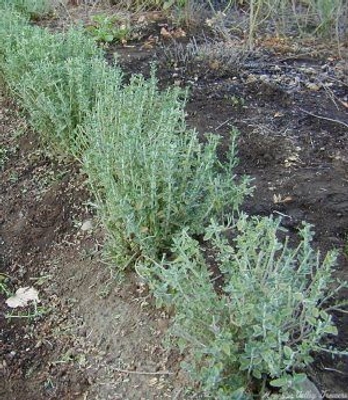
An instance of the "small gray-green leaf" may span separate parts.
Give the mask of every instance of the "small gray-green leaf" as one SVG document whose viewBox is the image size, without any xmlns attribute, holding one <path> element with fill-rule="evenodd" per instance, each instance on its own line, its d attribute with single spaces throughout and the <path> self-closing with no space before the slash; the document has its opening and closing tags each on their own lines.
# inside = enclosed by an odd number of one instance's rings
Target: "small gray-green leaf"
<svg viewBox="0 0 348 400">
<path fill-rule="evenodd" d="M 284 353 L 287 358 L 291 358 L 293 354 L 293 353 L 292 349 L 288 346 L 284 346 L 283 349 Z"/>
<path fill-rule="evenodd" d="M 289 384 L 289 378 L 287 377 L 284 377 L 280 378 L 273 380 L 270 382 L 271 386 L 276 387 L 283 388 L 281 387 L 288 386 Z"/>
</svg>

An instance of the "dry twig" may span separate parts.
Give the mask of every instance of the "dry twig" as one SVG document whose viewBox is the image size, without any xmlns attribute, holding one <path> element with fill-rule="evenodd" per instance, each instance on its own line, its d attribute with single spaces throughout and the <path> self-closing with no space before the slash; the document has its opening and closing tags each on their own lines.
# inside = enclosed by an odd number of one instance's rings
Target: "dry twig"
<svg viewBox="0 0 348 400">
<path fill-rule="evenodd" d="M 298 109 L 304 113 L 316 118 L 325 120 L 333 122 L 339 124 L 348 128 L 348 124 L 342 121 L 331 118 L 324 116 L 318 115 L 305 110 L 301 108 Z"/>
<path fill-rule="evenodd" d="M 145 371 L 129 370 L 117 368 L 112 368 L 117 372 L 126 374 L 143 375 L 172 375 L 173 373 L 169 371 L 152 371 L 154 372 Z"/>
</svg>

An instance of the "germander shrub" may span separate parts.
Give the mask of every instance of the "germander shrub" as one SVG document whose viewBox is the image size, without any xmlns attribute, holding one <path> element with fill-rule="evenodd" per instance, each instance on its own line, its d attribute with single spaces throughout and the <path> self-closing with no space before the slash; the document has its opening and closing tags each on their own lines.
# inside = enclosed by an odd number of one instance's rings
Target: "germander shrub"
<svg viewBox="0 0 348 400">
<path fill-rule="evenodd" d="M 81 160 L 83 149 L 78 144 L 79 127 L 83 125 L 86 118 L 92 111 L 95 104 L 96 94 L 108 71 L 108 67 L 104 61 L 97 57 L 90 59 L 78 56 L 53 64 L 48 61 L 38 62 L 29 74 L 22 78 L 20 85 L 21 93 L 21 103 L 28 112 L 31 125 L 40 135 L 41 140 L 52 150 L 57 154 L 71 155 Z"/>
<path fill-rule="evenodd" d="M 13 44 L 14 40 L 21 31 L 23 29 L 27 26 L 27 18 L 19 13 L 14 11 L 11 7 L 1 7 L 0 22 L 0 71 L 3 79 L 4 78 L 3 73 L 4 64 L 9 50 Z"/>
<path fill-rule="evenodd" d="M 10 9 L 19 12 L 24 15 L 31 18 L 38 18 L 43 16 L 49 13 L 53 10 L 53 6 L 52 1 L 48 0 L 0 0 L 0 6 L 5 9 Z"/>
<path fill-rule="evenodd" d="M 2 67 L 6 83 L 11 86 L 20 84 L 21 79 L 26 75 L 32 74 L 32 70 L 36 68 L 39 63 L 43 63 L 58 64 L 72 58 L 79 57 L 87 61 L 97 56 L 102 58 L 102 52 L 95 45 L 92 39 L 86 38 L 82 30 L 77 28 L 73 28 L 66 32 L 53 34 L 46 29 L 25 24 L 22 16 L 16 17 L 12 16 L 9 20 L 4 29 L 0 29 L 2 41 L 1 48 L 4 54 L 4 64 Z"/>
<path fill-rule="evenodd" d="M 323 258 L 311 248 L 312 233 L 309 225 L 304 225 L 299 234 L 300 243 L 292 249 L 287 240 L 281 241 L 277 238 L 282 230 L 279 219 L 241 216 L 227 227 L 214 223 L 208 228 L 205 237 L 211 258 L 207 256 L 198 243 L 185 231 L 175 239 L 173 248 L 174 260 L 165 264 L 157 263 L 152 268 L 139 266 L 138 270 L 149 283 L 160 305 L 166 305 L 174 308 L 175 312 L 171 338 L 177 343 L 182 351 L 191 349 L 192 359 L 184 365 L 201 384 L 202 389 L 208 398 L 221 399 L 247 399 L 256 393 L 261 394 L 266 382 L 287 392 L 304 376 L 300 372 L 313 361 L 313 352 L 333 351 L 324 339 L 329 335 L 337 335 L 337 330 L 328 311 L 328 302 L 343 285 L 333 285 L 332 271 L 336 261 L 336 253 L 330 252 Z M 234 238 L 228 239 L 227 231 Z"/>
<path fill-rule="evenodd" d="M 232 173 L 236 162 L 235 150 L 236 132 L 231 132 L 231 146 L 226 164 L 222 165 L 217 156 L 218 136 L 208 135 L 206 144 L 199 143 L 196 131 L 187 129 L 185 124 L 184 105 L 181 91 L 175 87 L 159 92 L 154 74 L 148 81 L 141 76 L 133 76 L 129 84 L 122 88 L 120 78 L 109 79 L 106 83 L 106 88 L 99 93 L 95 111 L 85 126 L 83 135 L 90 145 L 84 159 L 84 164 L 97 200 L 99 209 L 110 238 L 109 244 L 121 268 L 148 257 L 158 259 L 165 253 L 170 251 L 173 236 L 186 225 L 191 234 L 202 233 L 204 226 L 212 216 L 220 217 L 226 209 L 235 210 L 242 202 L 246 194 L 250 192 L 246 177 L 238 182 Z"/>
<path fill-rule="evenodd" d="M 33 128 L 40 134 L 40 138 L 49 149 L 61 154 L 72 154 L 78 158 L 76 143 L 77 127 L 82 124 L 94 105 L 95 97 L 100 82 L 104 82 L 108 67 L 102 57 L 102 53 L 91 39 L 86 38 L 82 31 L 78 29 L 72 29 L 65 33 L 54 35 L 44 29 L 27 25 L 19 19 L 17 23 L 15 18 L 7 33 L 0 30 L 1 35 L 4 39 L 4 43 L 1 49 L 3 57 L 1 69 L 4 80 L 22 107 L 28 114 L 28 118 Z"/>
</svg>

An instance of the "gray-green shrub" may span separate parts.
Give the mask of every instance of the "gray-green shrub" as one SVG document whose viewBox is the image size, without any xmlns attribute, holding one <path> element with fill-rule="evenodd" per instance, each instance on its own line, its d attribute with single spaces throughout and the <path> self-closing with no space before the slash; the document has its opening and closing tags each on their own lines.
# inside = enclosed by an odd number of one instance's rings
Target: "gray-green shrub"
<svg viewBox="0 0 348 400">
<path fill-rule="evenodd" d="M 231 146 L 226 164 L 222 165 L 217 156 L 218 136 L 208 135 L 206 144 L 200 143 L 196 132 L 186 128 L 183 101 L 179 99 L 182 94 L 179 89 L 172 88 L 159 92 L 154 74 L 148 81 L 141 76 L 134 76 L 128 85 L 121 87 L 121 79 L 118 74 L 113 80 L 109 79 L 106 83 L 106 87 L 97 97 L 97 107 L 84 128 L 84 136 L 91 145 L 85 155 L 84 164 L 92 185 L 104 223 L 109 233 L 111 246 L 121 259 L 120 267 L 125 266 L 130 260 L 141 259 L 145 256 L 156 259 L 169 250 L 173 235 L 187 225 L 191 234 L 202 233 L 204 224 L 213 216 L 218 217 L 228 208 L 235 210 L 242 202 L 246 194 L 250 192 L 246 177 L 237 182 L 232 173 L 236 162 L 235 149 L 236 131 L 231 132 Z"/>
<path fill-rule="evenodd" d="M 52 7 L 52 0 L 0 0 L 0 8 L 7 8 L 21 13 L 31 18 L 38 18 L 43 16 L 51 12 L 53 8 Z"/>
<path fill-rule="evenodd" d="M 208 242 L 209 254 L 215 254 L 213 259 L 207 258 L 197 242 L 184 232 L 175 239 L 172 251 L 176 258 L 171 262 L 163 265 L 159 263 L 153 268 L 141 267 L 137 269 L 150 284 L 159 304 L 174 307 L 175 311 L 172 335 L 182 350 L 192 349 L 192 361 L 184 365 L 201 384 L 203 391 L 217 399 L 249 398 L 251 387 L 260 389 L 266 380 L 286 391 L 303 375 L 296 374 L 313 361 L 313 352 L 331 351 L 323 339 L 329 335 L 338 334 L 327 308 L 327 301 L 333 297 L 339 289 L 339 284 L 333 285 L 332 271 L 336 261 L 336 253 L 328 252 L 324 259 L 311 248 L 312 232 L 307 224 L 300 232 L 300 242 L 297 247 L 291 249 L 286 238 L 283 242 L 277 238 L 282 229 L 278 219 L 241 216 L 228 227 L 213 223 L 207 230 L 205 238 Z M 233 235 L 233 239 L 227 239 L 226 232 Z M 215 281 L 220 282 L 219 288 Z"/>
<path fill-rule="evenodd" d="M 87 59 L 83 57 L 74 57 L 62 62 L 52 63 L 46 61 L 37 63 L 32 69 L 31 74 L 25 74 L 20 83 L 21 96 L 21 103 L 29 113 L 29 120 L 33 128 L 40 133 L 41 140 L 57 153 L 70 154 L 80 159 L 83 149 L 76 145 L 79 126 L 83 125 L 85 118 L 91 113 L 95 103 L 95 96 L 99 89 L 99 83 L 108 67 L 104 61 L 99 58 Z"/>
<path fill-rule="evenodd" d="M 2 69 L 6 59 L 5 57 L 8 53 L 12 47 L 13 43 L 18 35 L 25 26 L 27 26 L 27 19 L 21 14 L 8 7 L 0 8 L 1 11 L 0 18 L 0 70 L 3 75 Z"/>
<path fill-rule="evenodd" d="M 1 48 L 4 58 L 4 64 L 2 68 L 7 84 L 19 86 L 23 76 L 32 74 L 32 70 L 40 63 L 46 62 L 52 64 L 57 64 L 66 61 L 71 58 L 79 57 L 87 61 L 95 57 L 102 57 L 102 52 L 95 45 L 92 39 L 86 38 L 82 30 L 75 27 L 64 33 L 51 34 L 48 30 L 26 24 L 20 19 L 16 24 L 17 19 L 14 20 L 10 19 L 11 23 L 1 28 L 0 32 L 2 41 Z M 12 26 L 12 30 L 7 26 Z"/>
<path fill-rule="evenodd" d="M 77 133 L 76 128 L 83 123 L 85 116 L 90 113 L 94 104 L 95 94 L 98 90 L 98 82 L 104 79 L 104 71 L 108 68 L 102 57 L 102 53 L 91 39 L 86 38 L 82 30 L 76 29 L 71 29 L 67 32 L 54 35 L 44 29 L 27 25 L 19 19 L 4 29 L 0 29 L 0 38 L 4 39 L 1 49 L 2 59 L 1 71 L 4 80 L 9 88 L 16 96 L 21 106 L 27 111 L 31 125 L 39 133 L 43 142 L 57 152 L 71 154 L 77 157 L 75 142 Z"/>
</svg>

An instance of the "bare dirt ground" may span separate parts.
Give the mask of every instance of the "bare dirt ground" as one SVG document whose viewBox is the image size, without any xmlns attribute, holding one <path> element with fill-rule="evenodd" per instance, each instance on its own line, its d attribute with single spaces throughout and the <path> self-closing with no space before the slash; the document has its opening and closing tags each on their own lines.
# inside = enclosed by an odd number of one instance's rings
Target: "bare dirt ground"
<svg viewBox="0 0 348 400">
<path fill-rule="evenodd" d="M 162 341 L 170 320 L 163 312 L 154 309 L 145 287 L 131 274 L 121 283 L 115 281 L 111 270 L 106 267 L 102 259 L 103 231 L 93 211 L 85 177 L 77 165 L 50 159 L 16 107 L 3 90 L 0 103 L 0 146 L 1 152 L 0 175 L 0 272 L 13 292 L 19 287 L 32 286 L 39 290 L 41 302 L 39 312 L 31 318 L 17 318 L 5 304 L 5 295 L 0 295 L 0 399 L 16 400 L 67 399 L 189 399 L 191 395 L 185 390 L 186 378 L 179 368 L 180 356 L 174 351 L 165 350 Z M 208 45 L 205 35 L 196 32 L 194 46 L 189 34 L 185 37 L 175 37 L 175 28 L 154 18 L 150 25 L 144 26 L 140 39 L 122 46 L 110 46 L 106 52 L 111 64 L 115 54 L 127 77 L 132 73 L 149 74 L 151 61 L 156 61 L 158 78 L 161 88 L 173 84 L 188 87 L 187 122 L 201 133 L 212 132 L 222 136 L 221 158 L 228 143 L 228 132 L 234 126 L 240 130 L 238 175 L 247 174 L 254 178 L 255 194 L 245 204 L 244 208 L 249 214 L 282 216 L 284 225 L 293 235 L 303 220 L 315 225 L 315 245 L 323 251 L 333 248 L 341 250 L 336 274 L 343 279 L 348 279 L 348 52 L 343 46 L 340 57 L 325 47 L 313 42 L 293 45 L 283 42 L 265 41 L 251 54 L 241 57 L 236 43 L 220 44 L 215 40 Z M 348 398 L 348 359 L 318 355 L 310 373 L 311 378 L 326 397 Z M 348 316 L 334 315 L 340 334 L 331 341 L 339 349 L 348 348 Z M 64 26 L 63 18 L 41 22 L 54 30 Z M 71 8 L 70 15 L 87 16 L 85 8 Z M 163 27 L 173 35 L 167 38 L 160 34 Z M 197 51 L 198 46 L 205 56 Z"/>
<path fill-rule="evenodd" d="M 164 350 L 162 346 L 163 334 L 168 324 L 167 316 L 152 308 L 148 301 L 145 289 L 134 276 L 128 275 L 122 283 L 117 285 L 100 257 L 103 235 L 97 219 L 91 212 L 88 203 L 90 199 L 86 187 L 86 177 L 81 174 L 75 165 L 52 162 L 38 146 L 37 139 L 18 113 L 15 105 L 2 95 L 1 101 L 2 119 L 1 145 L 7 150 L 5 163 L 1 172 L 1 273 L 13 293 L 18 287 L 33 286 L 39 290 L 42 310 L 31 318 L 17 318 L 5 304 L 5 295 L 1 295 L 1 364 L 0 399 L 29 399 L 155 399 L 172 398 L 180 394 L 171 382 L 173 376 L 180 375 L 177 364 L 171 365 L 173 359 L 178 360 L 175 354 Z M 33 314 L 34 310 L 30 309 L 26 315 Z"/>
</svg>

